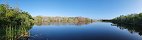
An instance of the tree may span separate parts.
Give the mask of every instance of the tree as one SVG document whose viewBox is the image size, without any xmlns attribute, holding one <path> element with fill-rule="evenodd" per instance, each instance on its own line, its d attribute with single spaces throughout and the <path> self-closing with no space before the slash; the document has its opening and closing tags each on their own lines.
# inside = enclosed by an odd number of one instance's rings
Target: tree
<svg viewBox="0 0 142 40">
<path fill-rule="evenodd" d="M 112 18 L 112 22 L 117 23 L 130 24 L 142 24 L 141 20 L 142 22 L 142 13 L 138 13 L 140 14 L 134 14 L 124 15 L 126 16 L 122 15 L 113 19 Z"/>
<path fill-rule="evenodd" d="M 1 21 L 0 26 L 7 25 L 12 25 L 13 26 L 25 24 L 29 24 L 29 25 L 34 23 L 33 20 L 34 20 L 30 14 L 29 16 L 29 13 L 24 11 L 20 11 L 8 6 L 9 5 L 1 4 L 0 5 L 0 23 Z"/>
</svg>

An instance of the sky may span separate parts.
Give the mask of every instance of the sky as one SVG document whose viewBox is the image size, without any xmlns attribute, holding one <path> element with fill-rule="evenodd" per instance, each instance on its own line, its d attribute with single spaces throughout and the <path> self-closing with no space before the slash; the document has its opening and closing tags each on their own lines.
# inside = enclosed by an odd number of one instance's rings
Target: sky
<svg viewBox="0 0 142 40">
<path fill-rule="evenodd" d="M 21 10 L 29 12 L 32 16 L 40 16 L 38 15 L 43 16 L 63 16 L 74 17 L 79 16 L 95 19 L 111 19 L 121 15 L 126 15 L 134 13 L 138 13 L 142 12 L 142 0 L 7 0 L 7 4 L 10 4 L 10 6 L 15 7 L 17 7 L 18 6 Z M 0 3 L 3 3 L 4 0 L 0 0 Z"/>
</svg>

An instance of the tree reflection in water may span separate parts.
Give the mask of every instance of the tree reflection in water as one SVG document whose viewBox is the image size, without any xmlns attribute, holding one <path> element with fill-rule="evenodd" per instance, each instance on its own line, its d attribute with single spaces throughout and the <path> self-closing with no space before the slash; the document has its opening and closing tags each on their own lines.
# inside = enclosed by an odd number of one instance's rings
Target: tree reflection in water
<svg viewBox="0 0 142 40">
<path fill-rule="evenodd" d="M 89 24 L 94 22 L 92 21 L 88 22 L 44 22 L 36 23 L 34 24 L 39 26 L 44 25 L 76 25 L 81 26 L 79 25 L 84 25 Z"/>
<path fill-rule="evenodd" d="M 0 32 L 0 40 L 27 40 L 29 36 L 30 33 L 27 31 L 32 28 L 32 25 L 18 25 L 14 26 L 10 25 L 6 25 L 0 28 L 1 29 Z"/>
<path fill-rule="evenodd" d="M 120 28 L 121 29 L 128 29 L 129 32 L 134 33 L 138 33 L 141 37 L 142 33 L 142 25 L 132 24 L 134 25 L 126 24 L 118 24 L 114 23 L 113 25 L 112 23 L 112 26 L 116 26 Z"/>
</svg>

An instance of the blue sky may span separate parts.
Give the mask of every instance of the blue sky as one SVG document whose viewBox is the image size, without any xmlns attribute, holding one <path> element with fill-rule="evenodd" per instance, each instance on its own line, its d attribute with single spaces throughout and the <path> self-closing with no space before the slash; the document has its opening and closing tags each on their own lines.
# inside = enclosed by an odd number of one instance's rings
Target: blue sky
<svg viewBox="0 0 142 40">
<path fill-rule="evenodd" d="M 142 12 L 142 0 L 8 0 L 8 4 L 10 4 L 12 6 L 18 5 L 20 9 L 21 9 L 28 12 L 33 16 L 39 16 L 37 15 L 46 16 L 79 16 L 86 17 L 94 19 L 110 19 L 116 17 L 120 15 L 125 15 L 133 13 L 138 13 Z M 4 0 L 0 0 L 0 3 L 4 2 L 2 1 Z"/>
</svg>

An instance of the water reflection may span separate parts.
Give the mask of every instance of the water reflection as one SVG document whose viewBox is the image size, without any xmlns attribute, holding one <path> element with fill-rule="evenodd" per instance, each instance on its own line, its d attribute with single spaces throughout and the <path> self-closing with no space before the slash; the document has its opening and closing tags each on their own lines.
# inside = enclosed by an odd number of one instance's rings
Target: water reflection
<svg viewBox="0 0 142 40">
<path fill-rule="evenodd" d="M 44 22 L 36 23 L 34 24 L 39 26 L 44 25 L 79 25 L 77 26 L 81 25 L 84 25 L 89 24 L 94 22 L 91 21 L 89 22 Z"/>
<path fill-rule="evenodd" d="M 116 26 L 123 30 L 124 29 L 129 29 L 127 30 L 131 33 L 138 33 L 141 37 L 142 33 L 142 25 L 138 25 L 134 24 L 135 25 L 125 24 L 118 24 L 114 23 L 113 25 L 112 23 L 112 26 Z"/>
<path fill-rule="evenodd" d="M 18 25 L 14 26 L 10 25 L 6 25 L 2 27 L 0 27 L 0 40 L 27 40 L 30 33 L 27 31 L 32 28 L 32 25 Z"/>
<path fill-rule="evenodd" d="M 63 24 L 63 25 L 61 24 L 57 22 L 56 24 L 55 22 L 50 24 L 47 26 L 46 25 L 36 26 L 36 25 L 29 31 L 31 34 L 30 33 L 31 37 L 30 39 L 33 40 L 141 40 L 142 38 L 138 35 L 134 35 L 129 32 L 126 30 L 120 30 L 119 27 L 113 26 L 111 26 L 111 23 L 97 22 L 96 22 L 86 25 L 87 24 L 83 25 L 83 24 L 80 26 L 78 26 L 70 24 Z M 61 25 L 63 26 L 57 26 L 60 25 Z M 57 23 L 58 25 L 56 25 Z"/>
<path fill-rule="evenodd" d="M 115 26 L 119 27 L 121 29 L 127 29 L 130 31 L 128 32 L 135 33 L 139 33 L 139 35 L 142 35 L 142 29 L 141 31 L 142 26 L 140 25 L 134 25 L 118 24 L 112 24 L 112 26 L 109 25 L 111 24 L 107 23 L 100 23 L 94 22 L 96 23 L 89 22 L 75 22 L 77 23 L 73 22 L 50 22 L 46 23 L 37 23 L 34 25 L 54 25 L 56 26 L 52 26 L 46 27 L 48 26 L 44 27 L 46 26 L 35 26 L 32 28 L 33 25 L 21 25 L 17 26 L 19 25 L 15 26 L 5 25 L 5 26 L 0 28 L 1 29 L 0 32 L 0 40 L 23 40 L 34 39 L 38 40 L 39 38 L 39 40 L 46 39 L 48 38 L 52 40 L 53 39 L 79 39 L 83 40 L 87 39 L 85 40 L 90 39 L 103 39 L 101 38 L 110 39 L 137 39 L 137 37 L 133 36 L 132 36 L 128 33 L 126 32 L 128 31 L 124 32 L 120 32 L 121 30 L 116 29 L 118 28 L 112 27 L 113 26 Z M 58 27 L 58 25 L 67 25 L 69 26 Z M 71 26 L 73 25 L 86 25 L 86 26 Z M 75 28 L 81 28 L 85 30 L 83 30 L 77 29 Z M 91 25 L 87 25 L 85 24 L 89 24 Z M 30 31 L 28 30 L 31 29 Z M 89 23 L 93 23 L 91 24 Z M 85 39 L 82 39 L 83 38 Z"/>
</svg>

